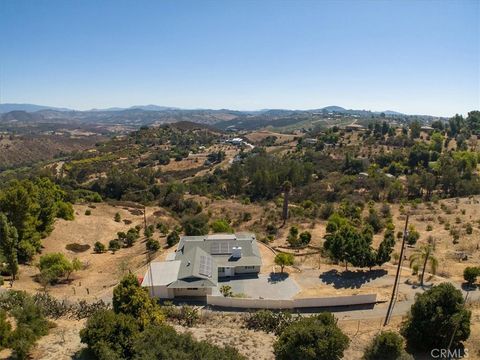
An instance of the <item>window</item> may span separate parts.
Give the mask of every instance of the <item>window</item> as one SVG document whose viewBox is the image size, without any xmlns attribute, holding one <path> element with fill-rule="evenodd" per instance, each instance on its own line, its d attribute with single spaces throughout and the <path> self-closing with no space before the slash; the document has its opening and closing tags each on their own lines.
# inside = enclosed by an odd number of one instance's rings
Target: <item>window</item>
<svg viewBox="0 0 480 360">
<path fill-rule="evenodd" d="M 198 290 L 198 288 L 187 288 L 187 290 Z"/>
<path fill-rule="evenodd" d="M 218 271 L 223 273 L 224 271 L 225 273 L 225 268 L 223 267 L 218 267 Z"/>
<path fill-rule="evenodd" d="M 245 266 L 245 268 L 244 266 L 245 270 L 254 270 L 255 268 L 255 266 Z"/>
</svg>

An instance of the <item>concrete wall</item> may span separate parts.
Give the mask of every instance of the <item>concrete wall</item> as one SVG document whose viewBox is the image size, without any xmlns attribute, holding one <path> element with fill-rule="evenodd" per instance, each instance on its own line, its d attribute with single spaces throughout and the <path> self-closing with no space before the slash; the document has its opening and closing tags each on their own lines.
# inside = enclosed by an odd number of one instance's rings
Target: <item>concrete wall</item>
<svg viewBox="0 0 480 360">
<path fill-rule="evenodd" d="M 290 309 L 297 308 L 320 307 L 328 307 L 352 305 L 372 304 L 376 302 L 376 294 L 367 294 L 363 295 L 359 295 L 335 297 L 317 298 L 310 298 L 287 300 L 261 299 L 237 298 L 218 296 L 207 296 L 207 304 L 214 306 L 235 308 L 258 309 Z"/>
</svg>

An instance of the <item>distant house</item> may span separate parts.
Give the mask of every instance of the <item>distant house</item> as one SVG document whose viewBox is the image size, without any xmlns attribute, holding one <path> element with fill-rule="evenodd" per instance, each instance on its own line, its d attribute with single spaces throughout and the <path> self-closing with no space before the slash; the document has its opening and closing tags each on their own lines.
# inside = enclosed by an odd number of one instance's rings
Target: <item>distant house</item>
<svg viewBox="0 0 480 360">
<path fill-rule="evenodd" d="M 350 125 L 346 125 L 345 129 L 348 131 L 364 131 L 365 129 L 365 127 L 361 125 L 357 124 L 348 124 Z"/>
<path fill-rule="evenodd" d="M 435 129 L 433 127 L 429 126 L 422 126 L 421 129 L 421 131 L 427 132 L 428 134 L 432 133 Z"/>
<path fill-rule="evenodd" d="M 243 144 L 243 140 L 244 139 L 236 137 L 238 138 L 234 138 L 226 140 L 226 142 L 227 142 L 233 145 L 237 145 L 238 146 Z"/>
<path fill-rule="evenodd" d="M 148 287 L 152 296 L 161 298 L 190 297 L 202 297 L 213 294 L 217 287 L 219 278 L 233 277 L 242 274 L 258 274 L 262 263 L 261 256 L 253 233 L 238 233 L 236 234 L 220 234 L 200 236 L 185 236 L 181 238 L 174 256 L 170 256 L 165 262 L 152 262 L 143 279 L 142 286 Z"/>
<path fill-rule="evenodd" d="M 317 143 L 317 139 L 313 138 L 304 138 L 303 141 L 303 143 L 310 145 L 315 145 Z"/>
</svg>

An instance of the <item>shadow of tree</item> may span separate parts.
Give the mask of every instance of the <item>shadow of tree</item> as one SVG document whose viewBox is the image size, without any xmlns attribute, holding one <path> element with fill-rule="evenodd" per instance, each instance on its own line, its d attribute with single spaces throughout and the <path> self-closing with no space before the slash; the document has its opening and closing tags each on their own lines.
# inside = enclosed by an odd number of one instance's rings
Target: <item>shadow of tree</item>
<svg viewBox="0 0 480 360">
<path fill-rule="evenodd" d="M 340 272 L 334 269 L 323 273 L 319 277 L 325 284 L 332 285 L 337 289 L 344 288 L 359 288 L 366 283 L 376 279 L 383 276 L 387 275 L 387 271 L 383 269 L 377 269 L 369 271 L 358 270 L 356 271 L 346 271 Z"/>
<path fill-rule="evenodd" d="M 277 283 L 286 280 L 289 276 L 289 274 L 287 273 L 273 273 L 273 272 L 269 274 L 268 282 L 271 283 Z"/>
</svg>

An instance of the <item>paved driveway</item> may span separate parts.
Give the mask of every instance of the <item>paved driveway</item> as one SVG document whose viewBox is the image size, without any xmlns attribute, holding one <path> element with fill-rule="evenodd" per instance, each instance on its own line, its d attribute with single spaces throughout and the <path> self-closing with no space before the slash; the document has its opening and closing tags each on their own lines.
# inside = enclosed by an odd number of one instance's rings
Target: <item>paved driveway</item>
<svg viewBox="0 0 480 360">
<path fill-rule="evenodd" d="M 223 285 L 230 285 L 234 294 L 244 294 L 250 298 L 279 299 L 287 300 L 288 299 L 292 299 L 300 290 L 300 288 L 296 282 L 290 277 L 279 274 L 273 274 L 269 275 L 258 275 L 258 277 L 246 277 L 234 278 L 227 280 L 219 280 L 218 289 Z"/>
</svg>

